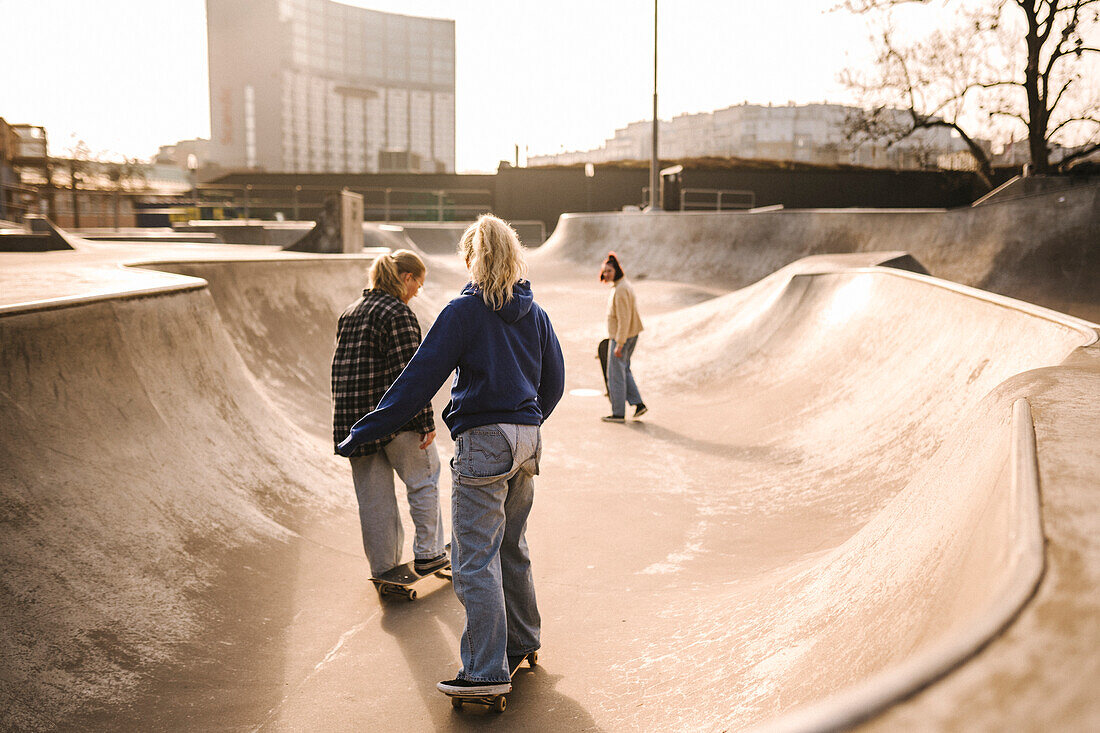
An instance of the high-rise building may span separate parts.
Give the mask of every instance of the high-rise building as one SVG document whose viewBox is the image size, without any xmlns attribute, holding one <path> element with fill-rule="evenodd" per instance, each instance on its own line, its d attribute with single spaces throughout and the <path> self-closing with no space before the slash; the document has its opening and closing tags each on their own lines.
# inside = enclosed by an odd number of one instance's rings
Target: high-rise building
<svg viewBox="0 0 1100 733">
<path fill-rule="evenodd" d="M 206 0 L 209 66 L 211 130 L 210 159 L 223 167 L 260 169 L 284 172 L 377 172 L 382 171 L 453 172 L 455 168 L 455 21 L 379 12 L 325 0 Z"/>
</svg>

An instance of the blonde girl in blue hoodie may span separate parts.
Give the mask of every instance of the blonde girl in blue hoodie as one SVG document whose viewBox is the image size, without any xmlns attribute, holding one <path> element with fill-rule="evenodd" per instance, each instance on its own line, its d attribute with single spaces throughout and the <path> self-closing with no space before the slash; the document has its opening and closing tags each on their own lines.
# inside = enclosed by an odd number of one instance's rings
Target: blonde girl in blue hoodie
<svg viewBox="0 0 1100 733">
<path fill-rule="evenodd" d="M 452 694 L 502 694 L 510 691 L 509 657 L 517 659 L 540 648 L 540 621 L 525 534 L 542 449 L 540 428 L 563 395 L 565 362 L 549 317 L 534 300 L 522 248 L 512 227 L 497 217 L 486 214 L 464 232 L 458 248 L 471 278 L 460 295 L 443 309 L 410 362 L 373 411 L 360 419 L 337 449 L 342 455 L 403 425 L 427 404 L 453 370 L 457 374 L 443 418 L 456 444 L 452 463 L 452 562 L 455 590 L 467 613 L 460 645 L 462 668 L 455 678 L 438 684 L 440 691 Z"/>
</svg>

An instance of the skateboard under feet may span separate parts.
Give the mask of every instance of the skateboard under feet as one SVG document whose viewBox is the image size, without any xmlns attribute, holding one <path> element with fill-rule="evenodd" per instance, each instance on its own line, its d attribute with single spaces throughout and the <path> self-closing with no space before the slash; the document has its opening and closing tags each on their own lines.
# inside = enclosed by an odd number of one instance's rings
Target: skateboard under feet
<svg viewBox="0 0 1100 733">
<path fill-rule="evenodd" d="M 370 578 L 382 599 L 402 597 L 409 601 L 417 599 L 417 592 L 412 586 L 419 581 L 431 575 L 446 580 L 451 580 L 451 565 L 447 566 L 427 575 L 421 575 L 416 572 L 412 563 L 404 563 L 377 577 Z"/>
<path fill-rule="evenodd" d="M 444 693 L 451 697 L 451 705 L 456 710 L 461 710 L 465 703 L 485 705 L 493 712 L 500 713 L 506 709 L 507 704 L 506 693 L 493 695 L 472 693 L 466 694 Z M 517 671 L 525 660 L 532 669 L 538 662 L 538 652 L 536 651 L 515 660 L 514 665 L 510 659 L 510 678 L 514 678 Z"/>
</svg>

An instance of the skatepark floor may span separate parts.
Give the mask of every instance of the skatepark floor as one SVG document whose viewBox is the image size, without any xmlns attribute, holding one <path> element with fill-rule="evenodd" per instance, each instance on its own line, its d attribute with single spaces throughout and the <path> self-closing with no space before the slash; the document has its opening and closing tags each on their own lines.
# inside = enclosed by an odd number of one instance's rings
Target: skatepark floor
<svg viewBox="0 0 1100 733">
<path fill-rule="evenodd" d="M 431 577 L 417 585 L 418 601 L 381 601 L 367 580 L 349 468 L 331 453 L 327 373 L 336 314 L 358 294 L 369 258 L 289 256 L 268 248 L 88 244 L 77 252 L 0 256 L 0 328 L 5 344 L 4 418 L 5 622 L 4 727 L 246 731 L 353 730 L 380 725 L 413 730 L 648 730 L 819 729 L 828 720 L 875 729 L 1090 729 L 1100 724 L 1095 688 L 1100 678 L 1100 500 L 1097 496 L 1100 372 L 1095 326 L 1054 313 L 844 257 L 810 258 L 737 291 L 649 277 L 635 282 L 645 324 L 633 365 L 649 412 L 642 420 L 611 425 L 594 348 L 603 334 L 607 291 L 587 268 L 539 251 L 532 255 L 533 292 L 554 321 L 567 359 L 566 395 L 544 429 L 544 452 L 528 536 L 544 629 L 539 664 L 517 674 L 506 712 L 498 716 L 472 705 L 456 713 L 434 684 L 456 673 L 463 612 L 448 583 Z M 412 304 L 426 323 L 462 284 L 452 257 L 431 255 L 426 293 Z M 1015 444 L 1033 422 L 1041 526 L 1028 535 L 1027 490 Z M 945 640 L 974 639 L 974 628 L 992 629 L 960 656 L 941 655 Z M 440 422 L 439 451 L 446 462 L 454 449 Z M 835 718 L 829 699 L 860 713 Z M 449 507 L 450 480 L 444 471 L 440 500 Z M 915 674 L 913 659 L 943 662 Z"/>
</svg>

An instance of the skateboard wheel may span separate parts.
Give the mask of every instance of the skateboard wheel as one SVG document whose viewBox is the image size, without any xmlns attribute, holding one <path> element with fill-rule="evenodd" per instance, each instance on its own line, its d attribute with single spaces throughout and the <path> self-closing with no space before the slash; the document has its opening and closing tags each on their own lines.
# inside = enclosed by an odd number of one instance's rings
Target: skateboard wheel
<svg viewBox="0 0 1100 733">
<path fill-rule="evenodd" d="M 533 667 L 538 664 L 538 651 L 531 653 L 528 657 L 529 666 Z"/>
<path fill-rule="evenodd" d="M 409 589 L 406 596 L 408 601 L 414 601 L 417 597 L 417 593 L 415 589 Z"/>
<path fill-rule="evenodd" d="M 491 707 L 492 711 L 497 713 L 501 713 L 505 710 L 507 705 L 507 699 L 503 696 L 498 696 L 493 702 Z"/>
<path fill-rule="evenodd" d="M 451 697 L 451 705 L 453 709 L 457 710 L 461 710 L 463 706 L 463 701 L 456 697 Z"/>
</svg>

